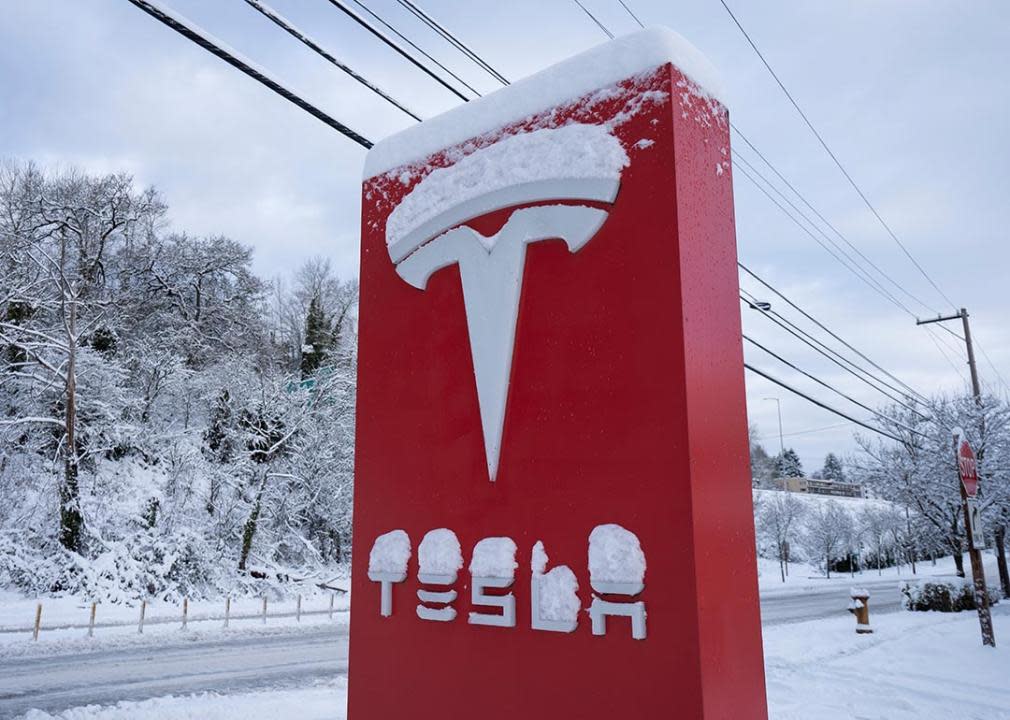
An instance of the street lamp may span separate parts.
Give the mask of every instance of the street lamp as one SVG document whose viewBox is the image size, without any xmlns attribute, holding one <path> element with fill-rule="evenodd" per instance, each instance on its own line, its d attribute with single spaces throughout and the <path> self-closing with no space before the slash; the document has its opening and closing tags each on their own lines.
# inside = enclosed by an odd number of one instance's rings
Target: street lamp
<svg viewBox="0 0 1010 720">
<path fill-rule="evenodd" d="M 784 455 L 784 440 L 782 424 L 781 407 L 780 399 L 777 397 L 767 397 L 762 400 L 769 401 L 775 401 L 777 405 L 778 420 L 780 439 L 780 456 Z"/>
</svg>

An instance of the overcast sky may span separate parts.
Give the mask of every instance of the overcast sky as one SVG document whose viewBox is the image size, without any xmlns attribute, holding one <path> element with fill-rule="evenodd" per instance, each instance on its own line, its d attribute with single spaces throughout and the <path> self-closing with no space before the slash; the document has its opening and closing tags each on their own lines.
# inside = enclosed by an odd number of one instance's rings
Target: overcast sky
<svg viewBox="0 0 1010 720">
<path fill-rule="evenodd" d="M 140 184 L 158 186 L 171 208 L 172 227 L 195 234 L 225 234 L 256 247 L 256 269 L 265 276 L 288 273 L 312 255 L 326 256 L 345 277 L 357 273 L 359 190 L 364 150 L 150 18 L 124 0 L 7 0 L 0 26 L 0 155 L 100 171 L 129 171 Z M 823 2 L 730 0 L 731 7 L 825 139 L 911 253 L 955 304 L 970 309 L 984 383 L 1004 393 L 990 362 L 1010 381 L 1010 338 L 1006 300 L 1010 180 L 1007 128 L 1010 105 L 1010 2 L 877 0 Z M 733 122 L 846 238 L 904 289 L 936 311 L 950 308 L 876 221 L 789 104 L 717 0 L 627 0 L 644 23 L 670 26 L 701 48 L 723 76 Z M 926 394 L 964 390 L 964 344 L 943 332 L 945 357 L 915 321 L 838 264 L 737 172 L 735 180 L 740 258 L 889 371 Z M 300 45 L 240 0 L 163 0 L 174 8 L 270 70 L 304 96 L 374 141 L 412 122 Z M 420 0 L 420 4 L 510 79 L 517 79 L 606 39 L 571 0 Z M 324 0 L 270 0 L 271 5 L 425 117 L 450 108 L 459 101 L 370 37 Z M 808 470 L 818 469 L 827 451 L 853 452 L 852 426 L 763 380 L 748 376 L 749 414 L 772 452 L 779 446 L 775 397 L 780 398 L 786 446 L 795 446 Z M 878 405 L 881 396 L 748 310 L 744 330 L 865 403 Z M 392 0 L 371 0 L 370 6 L 484 92 L 497 85 L 413 20 Z M 869 415 L 756 352 L 747 351 L 751 361 L 863 419 Z M 637 28 L 617 0 L 584 0 L 616 34 Z M 924 316 L 931 312 L 888 284 L 909 309 Z M 745 278 L 743 285 L 765 300 L 771 295 Z"/>
</svg>

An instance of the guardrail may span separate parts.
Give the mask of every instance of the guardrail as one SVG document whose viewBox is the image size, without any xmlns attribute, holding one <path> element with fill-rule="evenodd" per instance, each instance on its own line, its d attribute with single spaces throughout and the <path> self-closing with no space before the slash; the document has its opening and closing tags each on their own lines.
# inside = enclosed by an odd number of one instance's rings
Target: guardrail
<svg viewBox="0 0 1010 720">
<path fill-rule="evenodd" d="M 260 619 L 264 625 L 271 618 L 277 619 L 294 617 L 298 623 L 303 616 L 327 615 L 331 620 L 335 613 L 347 613 L 348 608 L 335 608 L 336 593 L 330 593 L 327 609 L 303 609 L 303 595 L 297 595 L 295 611 L 286 610 L 278 612 L 269 612 L 268 598 L 263 595 L 261 610 L 255 613 L 231 613 L 231 597 L 226 597 L 224 601 L 224 613 L 220 615 L 206 612 L 189 614 L 189 598 L 184 598 L 179 614 L 171 616 L 147 617 L 147 601 L 142 601 L 139 607 L 139 616 L 137 620 L 97 621 L 99 602 L 90 603 L 89 620 L 86 624 L 66 623 L 43 625 L 44 614 L 42 601 L 38 603 L 34 614 L 34 624 L 30 627 L 0 627 L 0 634 L 31 634 L 33 641 L 38 641 L 40 635 L 43 631 L 68 630 L 78 629 L 87 630 L 87 637 L 93 637 L 96 629 L 124 627 L 136 627 L 138 633 L 142 634 L 145 626 L 153 625 L 180 624 L 180 629 L 185 630 L 190 622 L 222 621 L 222 628 L 228 628 L 231 621 Z"/>
</svg>

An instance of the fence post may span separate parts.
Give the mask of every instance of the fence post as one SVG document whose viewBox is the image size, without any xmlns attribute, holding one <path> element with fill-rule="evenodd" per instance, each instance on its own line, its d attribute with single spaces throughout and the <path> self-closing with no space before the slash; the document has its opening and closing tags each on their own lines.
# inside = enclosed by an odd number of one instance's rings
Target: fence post
<svg viewBox="0 0 1010 720">
<path fill-rule="evenodd" d="M 94 629 L 95 623 L 97 602 L 92 602 L 90 610 L 89 626 L 88 633 L 89 638 L 93 637 L 94 633 Z"/>
<path fill-rule="evenodd" d="M 224 628 L 228 628 L 229 624 L 230 614 L 230 609 L 231 601 L 230 596 L 226 596 L 225 607 Z"/>
<path fill-rule="evenodd" d="M 182 620 L 182 630 L 186 630 L 188 621 L 188 597 L 184 597 L 183 601 Z"/>
<path fill-rule="evenodd" d="M 39 636 L 42 610 L 42 603 L 38 602 L 36 609 L 35 618 L 33 633 L 33 641 L 37 641 Z"/>
<path fill-rule="evenodd" d="M 328 617 L 331 621 L 333 617 L 334 601 L 334 593 L 330 593 Z"/>
<path fill-rule="evenodd" d="M 138 628 L 138 633 L 141 634 L 143 633 L 145 615 L 146 611 L 146 600 L 142 600 L 140 611 L 140 616 Z"/>
<path fill-rule="evenodd" d="M 265 624 L 267 617 L 267 596 L 264 595 L 262 599 L 262 623 Z"/>
<path fill-rule="evenodd" d="M 300 623 L 302 604 L 302 595 L 298 594 L 297 598 L 296 611 L 296 622 Z"/>
</svg>

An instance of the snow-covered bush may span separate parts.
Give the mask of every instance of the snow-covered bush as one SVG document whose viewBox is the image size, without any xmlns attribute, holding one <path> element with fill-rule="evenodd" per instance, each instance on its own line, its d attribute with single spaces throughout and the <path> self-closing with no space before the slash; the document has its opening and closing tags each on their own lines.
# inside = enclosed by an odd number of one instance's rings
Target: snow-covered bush
<svg viewBox="0 0 1010 720">
<path fill-rule="evenodd" d="M 901 587 L 904 605 L 907 610 L 920 611 L 959 612 L 965 610 L 975 610 L 974 587 L 970 581 L 956 582 L 930 581 L 904 582 Z M 999 592 L 989 587 L 988 591 L 990 606 L 999 602 Z"/>
</svg>

